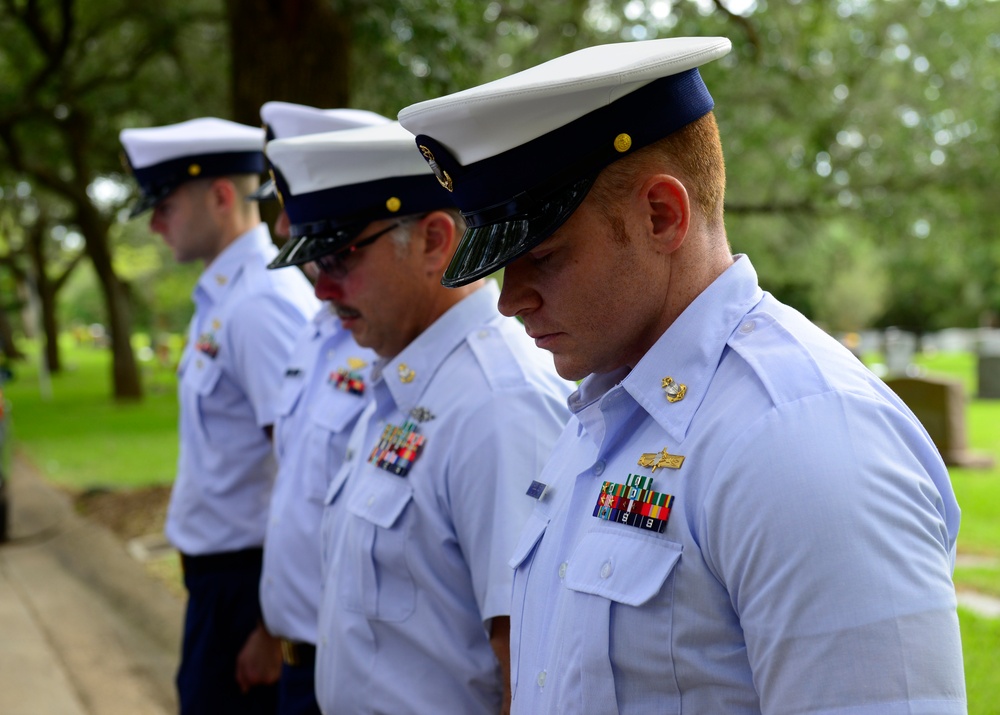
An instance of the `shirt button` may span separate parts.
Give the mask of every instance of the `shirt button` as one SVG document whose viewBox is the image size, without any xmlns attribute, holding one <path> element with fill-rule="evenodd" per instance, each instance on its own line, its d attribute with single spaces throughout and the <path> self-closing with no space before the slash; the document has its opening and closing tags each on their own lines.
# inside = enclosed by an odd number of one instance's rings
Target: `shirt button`
<svg viewBox="0 0 1000 715">
<path fill-rule="evenodd" d="M 742 324 L 740 328 L 740 332 L 744 334 L 748 334 L 752 332 L 755 328 L 755 321 L 751 320 Z"/>
<path fill-rule="evenodd" d="M 568 567 L 568 562 L 563 562 L 560 566 L 558 572 L 560 580 L 564 578 Z"/>
<path fill-rule="evenodd" d="M 607 463 L 603 460 L 599 460 L 594 466 L 593 471 L 595 475 L 600 476 L 604 471 Z"/>
<path fill-rule="evenodd" d="M 613 569 L 610 561 L 603 563 L 601 568 L 600 575 L 604 579 L 608 578 L 611 574 Z"/>
<path fill-rule="evenodd" d="M 490 334 L 488 330 L 483 330 L 479 331 L 478 336 L 480 338 L 487 338 Z"/>
<path fill-rule="evenodd" d="M 537 682 L 540 688 L 544 686 L 546 679 L 546 675 L 547 675 L 546 671 L 541 671 L 537 678 Z"/>
<path fill-rule="evenodd" d="M 372 506 L 375 502 L 375 496 L 370 496 L 367 502 L 367 506 Z"/>
</svg>

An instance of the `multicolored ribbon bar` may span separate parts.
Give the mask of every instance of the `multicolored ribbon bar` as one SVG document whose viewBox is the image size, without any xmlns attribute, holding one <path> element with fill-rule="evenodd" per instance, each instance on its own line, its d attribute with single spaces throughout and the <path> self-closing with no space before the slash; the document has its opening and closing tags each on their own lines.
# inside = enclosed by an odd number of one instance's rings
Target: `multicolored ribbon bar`
<svg viewBox="0 0 1000 715">
<path fill-rule="evenodd" d="M 417 425 L 408 419 L 402 426 L 387 424 L 378 443 L 373 449 L 367 461 L 398 476 L 406 476 L 409 470 L 419 455 L 421 450 L 425 443 L 426 437 L 417 433 Z"/>
<path fill-rule="evenodd" d="M 593 514 L 595 517 L 661 533 L 665 530 L 674 499 L 673 495 L 652 491 L 652 478 L 643 476 L 630 474 L 624 485 L 607 481 L 603 483 Z"/>
<path fill-rule="evenodd" d="M 336 389 L 353 394 L 360 395 L 364 394 L 365 384 L 363 378 L 359 371 L 345 368 L 339 368 L 329 374 L 329 383 Z"/>
</svg>

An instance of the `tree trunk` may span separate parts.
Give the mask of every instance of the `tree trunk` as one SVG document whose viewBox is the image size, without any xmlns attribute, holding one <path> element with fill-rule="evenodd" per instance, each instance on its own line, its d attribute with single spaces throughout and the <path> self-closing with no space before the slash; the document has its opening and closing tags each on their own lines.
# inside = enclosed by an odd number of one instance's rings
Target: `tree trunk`
<svg viewBox="0 0 1000 715">
<path fill-rule="evenodd" d="M 230 30 L 233 119 L 255 126 L 260 124 L 259 109 L 268 100 L 288 101 L 324 108 L 346 107 L 349 100 L 350 19 L 335 10 L 329 0 L 226 0 L 226 11 Z"/>
<path fill-rule="evenodd" d="M 8 316 L 6 308 L 0 305 L 0 352 L 7 360 L 18 360 L 24 358 L 24 353 L 19 350 L 16 344 L 13 329 Z"/>
<path fill-rule="evenodd" d="M 97 214 L 91 203 L 77 204 L 77 221 L 85 238 L 86 251 L 91 260 L 101 286 L 107 311 L 108 331 L 111 340 L 112 360 L 113 395 L 116 400 L 139 400 L 143 396 L 140 375 L 130 339 L 132 334 L 131 299 L 127 285 L 114 273 L 108 241 L 108 223 Z"/>
<path fill-rule="evenodd" d="M 47 368 L 50 374 L 58 373 L 61 369 L 61 362 L 58 344 L 58 329 L 56 313 L 56 289 L 48 275 L 44 248 L 45 222 L 38 221 L 28 230 L 27 243 L 35 280 L 35 288 L 39 301 L 44 339 L 44 354 Z"/>
</svg>

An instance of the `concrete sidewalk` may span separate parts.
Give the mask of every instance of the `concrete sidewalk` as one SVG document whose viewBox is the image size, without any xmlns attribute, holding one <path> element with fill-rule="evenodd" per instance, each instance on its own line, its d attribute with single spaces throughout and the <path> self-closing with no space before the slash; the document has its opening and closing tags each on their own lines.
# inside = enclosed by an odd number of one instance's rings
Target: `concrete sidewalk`
<svg viewBox="0 0 1000 715">
<path fill-rule="evenodd" d="M 0 713 L 7 715 L 163 715 L 177 711 L 173 680 L 179 652 L 184 604 L 127 554 L 122 544 L 108 530 L 75 514 L 66 496 L 51 488 L 23 461 L 15 457 L 9 486 L 11 496 L 10 541 L 0 546 Z"/>
</svg>

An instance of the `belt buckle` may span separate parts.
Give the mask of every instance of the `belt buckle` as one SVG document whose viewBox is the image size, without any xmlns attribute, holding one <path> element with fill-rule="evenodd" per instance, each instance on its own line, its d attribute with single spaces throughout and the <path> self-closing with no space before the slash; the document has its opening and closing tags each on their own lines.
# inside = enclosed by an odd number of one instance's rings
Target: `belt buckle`
<svg viewBox="0 0 1000 715">
<path fill-rule="evenodd" d="M 288 665 L 293 666 L 299 665 L 295 644 L 289 640 L 281 639 L 280 643 L 283 661 Z"/>
</svg>

